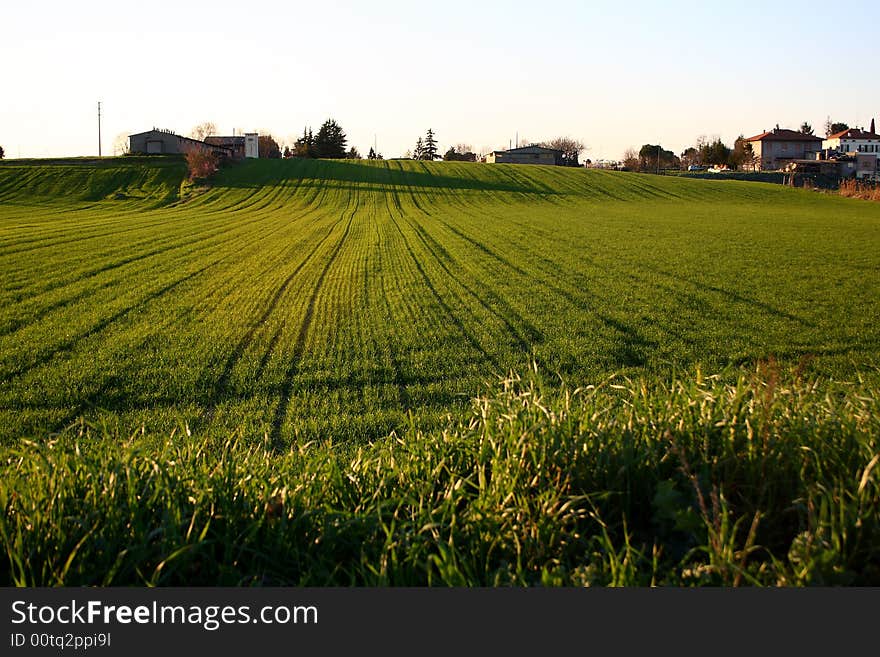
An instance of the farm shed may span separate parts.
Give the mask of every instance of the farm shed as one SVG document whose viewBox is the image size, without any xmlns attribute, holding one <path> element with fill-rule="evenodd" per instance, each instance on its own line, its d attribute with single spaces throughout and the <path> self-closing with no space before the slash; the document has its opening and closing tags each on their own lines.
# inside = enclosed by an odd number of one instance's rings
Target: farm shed
<svg viewBox="0 0 880 657">
<path fill-rule="evenodd" d="M 221 145 L 216 145 L 178 135 L 171 130 L 160 130 L 155 128 L 146 132 L 129 135 L 129 149 L 131 153 L 154 154 L 181 154 L 193 149 L 215 152 L 222 157 L 234 158 L 234 149 Z"/>
<path fill-rule="evenodd" d="M 562 165 L 562 151 L 543 147 L 535 145 L 517 148 L 504 151 L 494 151 L 485 156 L 485 162 L 492 163 L 533 164 L 558 165 Z"/>
</svg>

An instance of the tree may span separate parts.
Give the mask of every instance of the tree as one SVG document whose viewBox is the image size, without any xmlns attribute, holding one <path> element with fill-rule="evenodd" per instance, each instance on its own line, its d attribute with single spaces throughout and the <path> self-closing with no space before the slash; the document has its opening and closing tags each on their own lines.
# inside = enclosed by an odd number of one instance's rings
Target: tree
<svg viewBox="0 0 880 657">
<path fill-rule="evenodd" d="M 290 149 L 288 145 L 285 145 L 283 150 L 282 157 L 286 159 L 287 158 L 291 157 L 291 153 Z"/>
<path fill-rule="evenodd" d="M 632 171 L 638 170 L 639 166 L 639 158 L 637 153 L 634 148 L 629 148 L 624 152 L 623 159 L 623 165 L 625 170 Z"/>
<path fill-rule="evenodd" d="M 343 130 L 336 121 L 332 119 L 328 119 L 322 125 L 314 139 L 314 149 L 317 158 L 335 158 L 340 159 L 346 157 L 346 147 L 347 137 Z"/>
<path fill-rule="evenodd" d="M 361 155 L 356 147 L 352 146 L 346 155 L 346 159 L 362 159 Z"/>
<path fill-rule="evenodd" d="M 832 122 L 829 116 L 825 123 L 825 131 L 826 137 L 849 129 L 849 127 L 846 123 L 838 122 Z"/>
<path fill-rule="evenodd" d="M 113 151 L 114 155 L 126 155 L 130 152 L 128 134 L 126 133 L 120 133 L 115 138 L 113 144 Z"/>
<path fill-rule="evenodd" d="M 642 171 L 656 171 L 662 168 L 676 168 L 680 167 L 681 161 L 672 151 L 665 150 L 659 145 L 644 144 L 641 148 L 638 154 L 638 168 Z"/>
<path fill-rule="evenodd" d="M 204 122 L 195 126 L 191 131 L 189 137 L 203 142 L 206 137 L 217 134 L 217 129 L 214 123 L 210 122 Z"/>
<path fill-rule="evenodd" d="M 423 159 L 424 151 L 424 147 L 423 142 L 421 136 L 417 140 L 415 147 L 412 153 L 412 159 L 419 160 Z"/>
<path fill-rule="evenodd" d="M 682 153 L 680 159 L 683 167 L 687 167 L 699 164 L 699 154 L 697 148 L 692 146 L 685 149 Z"/>
<path fill-rule="evenodd" d="M 189 176 L 191 180 L 200 179 L 208 179 L 217 171 L 219 164 L 219 157 L 215 151 L 203 146 L 189 145 L 184 148 L 184 156 L 189 172 Z"/>
<path fill-rule="evenodd" d="M 557 137 L 549 141 L 542 142 L 540 145 L 546 148 L 562 151 L 562 164 L 565 166 L 579 166 L 578 156 L 586 149 L 584 144 L 578 140 L 568 137 Z"/>
<path fill-rule="evenodd" d="M 273 159 L 277 159 L 281 158 L 281 150 L 278 143 L 271 134 L 261 134 L 258 138 L 258 153 L 260 158 Z"/>
<path fill-rule="evenodd" d="M 705 137 L 701 137 L 698 141 L 698 159 L 701 164 L 718 165 L 729 165 L 732 151 L 717 137 L 711 142 L 705 141 Z"/>
<path fill-rule="evenodd" d="M 313 136 L 311 128 L 304 128 L 303 136 L 295 141 L 293 149 L 292 155 L 296 157 L 309 158 L 313 158 L 317 157 L 315 150 L 315 140 Z"/>
<path fill-rule="evenodd" d="M 813 135 L 814 131 L 809 123 L 805 121 L 801 124 L 800 129 L 800 133 L 807 135 Z"/>
<path fill-rule="evenodd" d="M 0 159 L 4 159 L 5 155 L 5 152 L 1 145 L 0 147 Z"/>
<path fill-rule="evenodd" d="M 443 156 L 443 160 L 448 161 L 456 161 L 477 162 L 477 155 L 472 150 L 471 146 L 467 144 L 459 144 L 454 147 L 450 146 L 450 147 Z"/>
<path fill-rule="evenodd" d="M 729 161 L 731 168 L 738 169 L 754 169 L 755 159 L 752 144 L 745 139 L 741 134 L 735 141 L 733 151 L 730 156 Z"/>
<path fill-rule="evenodd" d="M 376 153 L 373 147 L 370 147 L 370 150 L 369 150 L 367 159 L 372 160 L 378 159 L 376 157 Z"/>
<path fill-rule="evenodd" d="M 438 159 L 438 153 L 437 142 L 431 129 L 429 128 L 426 135 L 423 146 L 422 159 L 434 161 L 434 159 Z"/>
</svg>

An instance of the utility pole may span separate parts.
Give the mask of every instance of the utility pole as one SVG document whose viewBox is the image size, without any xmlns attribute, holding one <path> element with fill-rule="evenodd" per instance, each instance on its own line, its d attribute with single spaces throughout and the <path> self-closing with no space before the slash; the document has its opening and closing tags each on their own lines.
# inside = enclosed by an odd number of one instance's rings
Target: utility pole
<svg viewBox="0 0 880 657">
<path fill-rule="evenodd" d="M 658 147 L 657 166 L 657 170 L 658 176 L 660 173 L 660 157 L 662 148 L 658 140 Z"/>
<path fill-rule="evenodd" d="M 99 150 L 98 156 L 100 157 L 102 156 L 101 139 L 101 103 L 102 102 L 98 101 L 98 152 Z"/>
</svg>

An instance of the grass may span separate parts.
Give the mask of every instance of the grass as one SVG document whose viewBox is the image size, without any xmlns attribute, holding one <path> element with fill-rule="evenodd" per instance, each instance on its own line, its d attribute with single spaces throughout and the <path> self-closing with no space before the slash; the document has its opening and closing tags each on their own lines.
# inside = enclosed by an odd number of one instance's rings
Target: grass
<svg viewBox="0 0 880 657">
<path fill-rule="evenodd" d="M 540 167 L 409 162 L 252 161 L 224 170 L 208 189 L 190 189 L 180 160 L 112 158 L 94 161 L 0 164 L 0 455 L 4 461 L 2 534 L 10 583 L 560 583 L 876 583 L 875 476 L 880 299 L 880 205 L 762 184 Z M 534 367 L 553 383 L 496 381 Z M 572 390 L 611 378 L 625 387 Z"/>
<path fill-rule="evenodd" d="M 282 452 L 237 432 L 223 439 L 192 435 L 186 426 L 168 436 L 116 435 L 84 424 L 44 443 L 26 442 L 6 451 L 6 475 L 0 485 L 0 502 L 7 511 L 0 535 L 7 557 L 3 578 L 16 585 L 544 585 L 880 585 L 880 399 L 876 385 L 799 379 L 796 374 L 765 366 L 736 376 L 733 383 L 698 374 L 665 385 L 654 380 L 610 379 L 588 388 L 546 387 L 536 373 L 506 379 L 474 403 L 467 418 L 434 432 L 408 431 L 367 446 L 300 444 Z"/>
</svg>

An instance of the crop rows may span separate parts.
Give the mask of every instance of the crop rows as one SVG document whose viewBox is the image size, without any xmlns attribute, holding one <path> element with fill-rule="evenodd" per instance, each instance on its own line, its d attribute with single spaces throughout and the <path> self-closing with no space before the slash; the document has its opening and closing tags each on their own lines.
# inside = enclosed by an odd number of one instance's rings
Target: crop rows
<svg viewBox="0 0 880 657">
<path fill-rule="evenodd" d="M 178 425 L 209 434 L 233 430 L 280 447 L 299 440 L 371 440 L 408 425 L 432 428 L 509 370 L 523 371 L 533 363 L 574 383 L 591 383 L 614 372 L 659 374 L 700 363 L 716 368 L 773 357 L 843 377 L 874 369 L 880 345 L 880 213 L 876 205 L 756 184 L 724 183 L 543 168 L 455 164 L 258 161 L 229 168 L 205 192 L 179 197 L 180 165 L 134 164 L 0 167 L 0 439 L 43 435 L 84 419 L 124 432 L 165 430 Z"/>
</svg>

